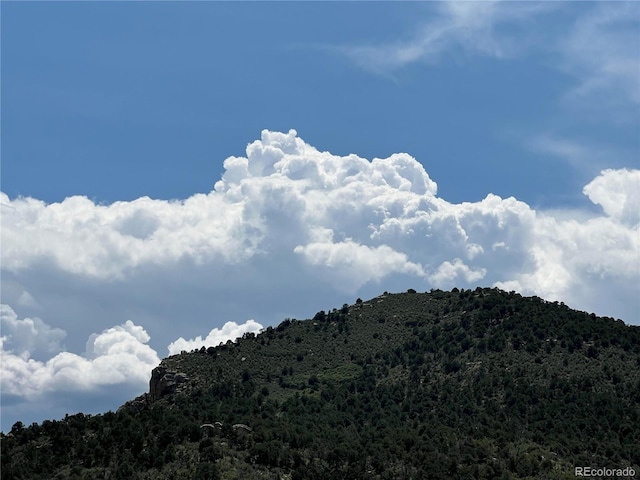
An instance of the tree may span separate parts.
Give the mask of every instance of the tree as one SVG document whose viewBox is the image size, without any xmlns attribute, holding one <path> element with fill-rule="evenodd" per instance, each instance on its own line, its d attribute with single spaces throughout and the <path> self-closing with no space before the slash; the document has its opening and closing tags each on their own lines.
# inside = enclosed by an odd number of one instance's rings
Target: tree
<svg viewBox="0 0 640 480">
<path fill-rule="evenodd" d="M 221 479 L 219 471 L 214 463 L 210 462 L 202 462 L 197 465 L 193 480 L 216 480 Z"/>
</svg>

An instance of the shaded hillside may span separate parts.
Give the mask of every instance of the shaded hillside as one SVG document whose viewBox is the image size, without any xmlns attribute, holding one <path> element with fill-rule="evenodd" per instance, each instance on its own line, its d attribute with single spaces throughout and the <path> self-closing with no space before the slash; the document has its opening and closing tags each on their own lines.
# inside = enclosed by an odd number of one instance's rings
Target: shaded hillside
<svg viewBox="0 0 640 480">
<path fill-rule="evenodd" d="M 282 479 L 574 478 L 573 466 L 633 467 L 640 474 L 640 328 L 571 309 L 563 305 L 490 288 L 448 292 L 385 294 L 371 300 L 320 313 L 305 321 L 288 319 L 258 335 L 248 334 L 234 343 L 169 357 L 154 371 L 149 393 L 125 405 L 116 413 L 93 416 L 79 414 L 26 427 L 17 423 L 2 441 L 2 479 L 205 479 L 209 478 Z"/>
</svg>

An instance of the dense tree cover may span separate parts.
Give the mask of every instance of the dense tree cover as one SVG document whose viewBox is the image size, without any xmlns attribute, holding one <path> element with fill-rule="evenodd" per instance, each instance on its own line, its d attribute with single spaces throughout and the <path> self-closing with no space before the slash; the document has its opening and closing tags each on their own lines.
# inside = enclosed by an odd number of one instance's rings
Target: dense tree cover
<svg viewBox="0 0 640 480">
<path fill-rule="evenodd" d="M 189 375 L 187 389 L 150 403 L 148 396 L 123 406 L 118 412 L 92 416 L 80 414 L 28 426 L 17 423 L 2 439 L 2 479 L 151 479 L 286 478 L 297 479 L 574 478 L 573 466 L 633 467 L 640 473 L 640 329 L 616 320 L 574 311 L 561 304 L 492 289 L 441 291 L 386 294 L 365 302 L 317 313 L 310 321 L 288 319 L 258 335 L 248 334 L 237 341 L 164 359 L 163 366 Z"/>
</svg>

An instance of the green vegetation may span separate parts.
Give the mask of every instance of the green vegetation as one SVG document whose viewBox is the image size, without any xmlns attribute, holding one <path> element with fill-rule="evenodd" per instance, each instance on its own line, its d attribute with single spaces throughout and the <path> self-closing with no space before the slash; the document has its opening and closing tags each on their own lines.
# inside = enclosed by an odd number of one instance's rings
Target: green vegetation
<svg viewBox="0 0 640 480">
<path fill-rule="evenodd" d="M 17 424 L 2 439 L 2 479 L 17 479 L 364 479 L 574 478 L 573 466 L 633 467 L 640 473 L 640 328 L 612 319 L 572 310 L 564 305 L 492 289 L 391 293 L 317 314 L 310 320 L 288 319 L 258 335 L 248 334 L 234 343 L 169 357 L 161 365 L 170 371 L 186 373 L 188 379 L 177 391 L 152 400 L 149 394 L 126 404 L 115 413 L 92 416 L 80 414 L 28 426 Z"/>
</svg>

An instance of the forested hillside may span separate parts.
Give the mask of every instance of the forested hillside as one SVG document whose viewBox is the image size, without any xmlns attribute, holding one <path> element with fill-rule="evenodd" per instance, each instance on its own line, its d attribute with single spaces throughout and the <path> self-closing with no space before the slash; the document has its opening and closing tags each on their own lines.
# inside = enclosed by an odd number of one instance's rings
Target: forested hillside
<svg viewBox="0 0 640 480">
<path fill-rule="evenodd" d="M 18 423 L 2 437 L 2 479 L 369 479 L 574 478 L 574 466 L 633 467 L 640 476 L 640 327 L 626 325 L 621 321 L 572 310 L 563 304 L 492 289 L 391 293 L 316 313 L 310 320 L 285 319 L 280 325 L 227 344 L 169 357 L 153 373 L 149 393 L 124 405 L 117 411 L 94 416 L 79 414 L 28 426 Z"/>
</svg>

